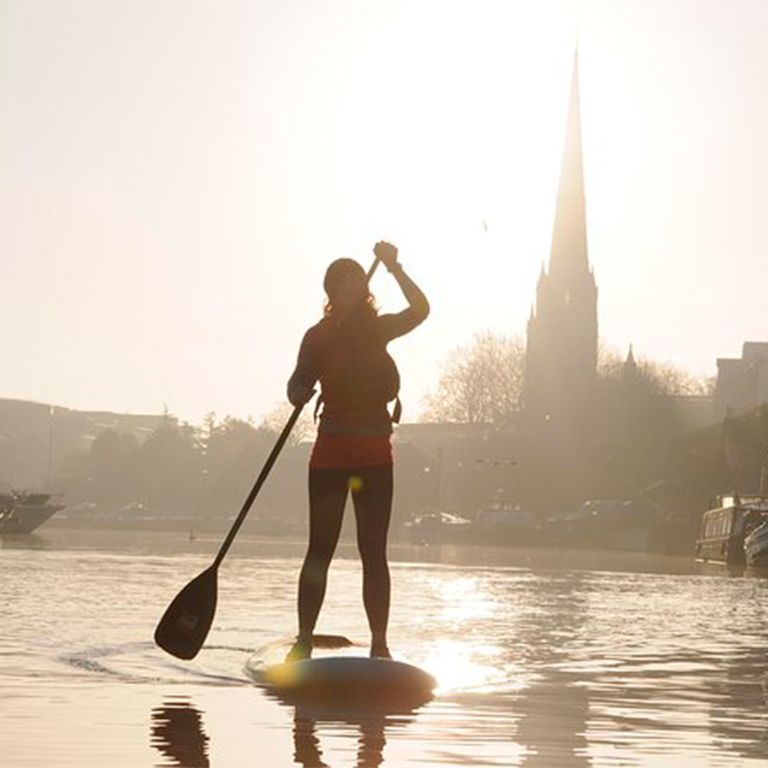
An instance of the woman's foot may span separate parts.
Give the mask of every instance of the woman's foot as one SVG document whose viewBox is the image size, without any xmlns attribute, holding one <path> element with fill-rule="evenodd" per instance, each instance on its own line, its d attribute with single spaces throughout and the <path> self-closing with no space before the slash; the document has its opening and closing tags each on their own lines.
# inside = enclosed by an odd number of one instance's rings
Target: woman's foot
<svg viewBox="0 0 768 768">
<path fill-rule="evenodd" d="M 379 641 L 371 643 L 370 656 L 372 658 L 392 659 L 392 657 L 386 642 Z"/>
<path fill-rule="evenodd" d="M 293 662 L 311 658 L 312 652 L 312 642 L 311 637 L 298 636 L 294 644 L 286 656 L 285 662 Z"/>
</svg>

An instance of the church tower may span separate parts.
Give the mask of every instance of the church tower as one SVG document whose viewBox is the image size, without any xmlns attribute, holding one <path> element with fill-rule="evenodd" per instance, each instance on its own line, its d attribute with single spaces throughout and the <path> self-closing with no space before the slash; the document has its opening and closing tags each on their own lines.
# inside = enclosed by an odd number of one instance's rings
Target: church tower
<svg viewBox="0 0 768 768">
<path fill-rule="evenodd" d="M 538 283 L 536 301 L 528 322 L 524 403 L 527 420 L 533 428 L 549 422 L 553 427 L 571 425 L 575 427 L 588 415 L 594 402 L 598 347 L 597 288 L 588 258 L 579 97 L 578 57 L 574 62 L 566 131 L 548 271 L 543 267 Z"/>
</svg>

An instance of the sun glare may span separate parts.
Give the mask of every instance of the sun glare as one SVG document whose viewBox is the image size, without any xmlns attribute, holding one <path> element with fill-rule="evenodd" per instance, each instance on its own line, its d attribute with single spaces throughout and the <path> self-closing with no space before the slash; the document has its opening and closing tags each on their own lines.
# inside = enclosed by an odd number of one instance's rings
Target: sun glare
<svg viewBox="0 0 768 768">
<path fill-rule="evenodd" d="M 438 681 L 437 694 L 466 690 L 479 691 L 489 689 L 503 682 L 505 689 L 509 689 L 510 673 L 501 665 L 501 648 L 496 646 L 482 646 L 459 640 L 443 639 L 432 643 L 428 650 L 428 660 L 424 666 Z"/>
<path fill-rule="evenodd" d="M 492 600 L 479 589 L 478 579 L 470 578 L 461 578 L 448 581 L 436 581 L 433 585 L 433 589 L 439 594 L 443 604 L 441 619 L 445 621 L 451 621 L 461 623 L 474 619 L 483 619 L 492 617 L 496 606 Z"/>
<path fill-rule="evenodd" d="M 509 681 L 517 678 L 511 673 L 508 662 L 503 658 L 502 651 L 486 633 L 487 622 L 493 620 L 498 608 L 496 602 L 483 590 L 479 579 L 470 577 L 447 579 L 436 577 L 428 580 L 428 588 L 434 593 L 438 607 L 436 613 L 429 619 L 442 625 L 442 637 L 429 644 L 424 659 L 424 666 L 439 682 L 439 692 L 481 690 L 492 688 L 503 682 L 505 688 L 509 688 Z"/>
<path fill-rule="evenodd" d="M 337 99 L 340 195 L 345 199 L 350 242 L 363 242 L 370 231 L 384 231 L 406 249 L 416 274 L 429 274 L 442 302 L 466 307 L 478 327 L 500 327 L 505 332 L 522 333 L 537 272 L 548 251 L 564 130 L 573 53 L 572 30 L 536 9 L 524 12 L 516 5 L 500 16 L 502 5 L 491 10 L 473 7 L 471 11 L 413 12 L 409 5 L 407 24 L 394 24 L 397 57 L 383 57 L 376 51 L 361 51 L 354 72 L 345 72 Z M 451 321 L 443 316 L 442 338 L 454 336 Z M 376 287 L 386 305 L 392 286 Z M 510 304 L 518 316 L 510 318 Z M 427 40 L 430 54 L 425 62 Z"/>
</svg>

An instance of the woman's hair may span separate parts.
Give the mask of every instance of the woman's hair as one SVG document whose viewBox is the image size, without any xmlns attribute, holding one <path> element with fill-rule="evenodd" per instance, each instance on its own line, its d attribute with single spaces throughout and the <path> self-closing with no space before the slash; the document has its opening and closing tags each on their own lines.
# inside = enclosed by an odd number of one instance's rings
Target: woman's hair
<svg viewBox="0 0 768 768">
<path fill-rule="evenodd" d="M 349 258 L 340 258 L 331 263 L 326 271 L 323 283 L 327 296 L 324 306 L 324 316 L 330 316 L 333 312 L 333 297 L 337 284 L 351 273 L 358 273 L 366 280 L 366 273 L 358 262 Z M 365 308 L 365 314 L 374 317 L 378 312 L 374 297 L 368 289 L 366 283 L 366 291 L 361 306 Z"/>
</svg>

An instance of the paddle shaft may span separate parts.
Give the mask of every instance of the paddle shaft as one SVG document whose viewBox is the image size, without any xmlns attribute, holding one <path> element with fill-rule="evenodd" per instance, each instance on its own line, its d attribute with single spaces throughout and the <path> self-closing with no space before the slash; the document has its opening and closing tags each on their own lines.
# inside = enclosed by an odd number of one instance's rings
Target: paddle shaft
<svg viewBox="0 0 768 768">
<path fill-rule="evenodd" d="M 301 413 L 304 403 L 295 407 L 277 440 L 242 508 L 237 518 L 220 548 L 211 568 L 216 571 L 228 551 L 245 519 L 254 501 L 271 470 Z M 380 260 L 376 258 L 367 273 L 367 282 L 372 278 Z"/>
</svg>

